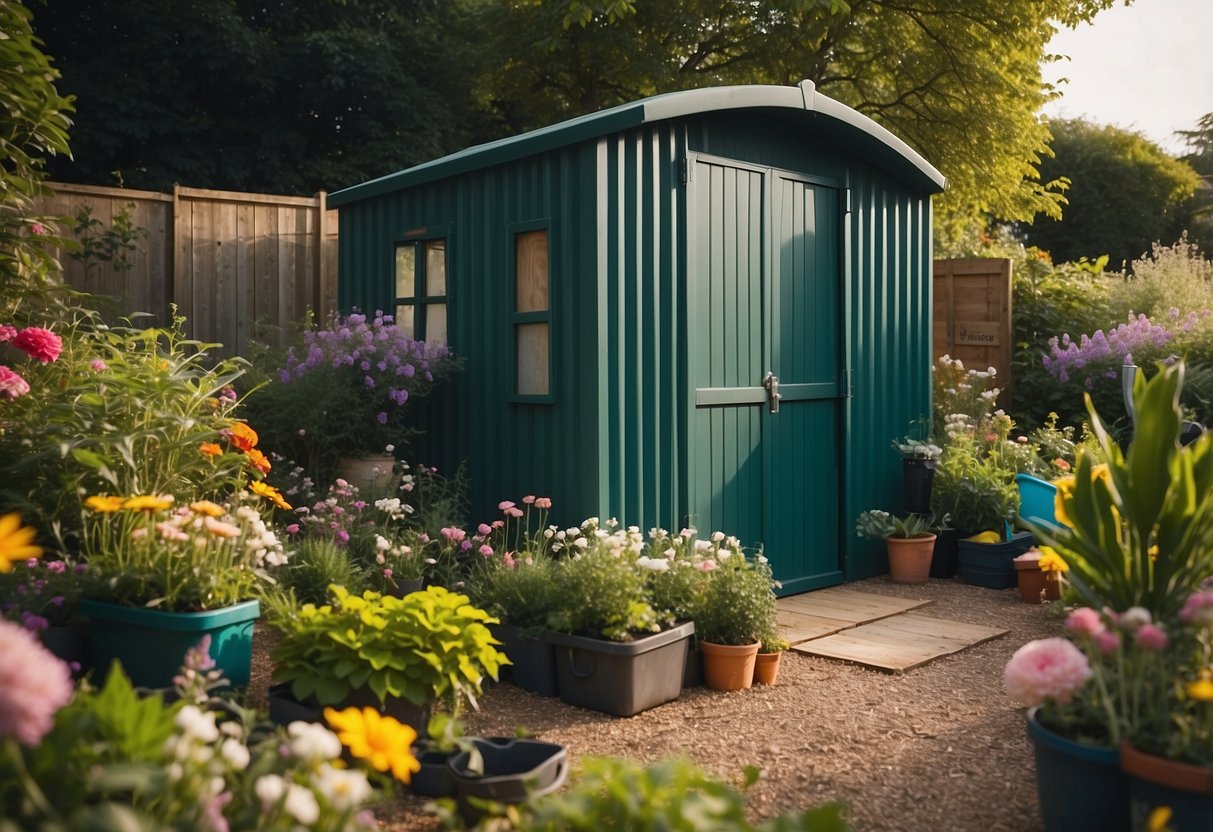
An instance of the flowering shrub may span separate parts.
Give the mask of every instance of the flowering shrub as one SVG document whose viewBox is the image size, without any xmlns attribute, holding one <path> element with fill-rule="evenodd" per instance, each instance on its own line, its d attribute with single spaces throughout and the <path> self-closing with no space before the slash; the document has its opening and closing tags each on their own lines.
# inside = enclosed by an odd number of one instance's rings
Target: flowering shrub
<svg viewBox="0 0 1213 832">
<path fill-rule="evenodd" d="M 1068 382 L 1072 376 L 1082 379 L 1083 385 L 1090 391 L 1098 378 L 1110 382 L 1119 389 L 1120 367 L 1128 362 L 1144 365 L 1167 355 L 1174 337 L 1170 330 L 1149 320 L 1145 314 L 1140 314 L 1106 333 L 1098 329 L 1090 336 L 1083 334 L 1076 344 L 1067 333 L 1049 340 L 1050 354 L 1042 359 L 1043 366 L 1059 381 Z M 1198 319 L 1194 311 L 1181 325 L 1178 321 L 1179 310 L 1172 310 L 1172 324 L 1190 328 Z"/>
<path fill-rule="evenodd" d="M 39 632 L 53 625 L 66 624 L 74 614 L 88 567 L 82 563 L 71 563 L 61 560 L 30 559 L 16 562 L 11 572 L 0 572 L 0 616 L 18 623 L 31 632 Z"/>
<path fill-rule="evenodd" d="M 414 341 L 385 314 L 378 312 L 371 318 L 359 313 L 333 317 L 323 328 L 309 329 L 303 336 L 302 344 L 289 350 L 275 371 L 268 374 L 267 385 L 251 394 L 247 401 L 258 422 L 272 432 L 274 448 L 303 464 L 310 475 L 320 481 L 329 480 L 337 457 L 379 454 L 387 444 L 400 445 L 410 436 L 406 404 L 430 392 L 434 382 L 453 372 L 457 365 L 446 345 Z M 277 360 L 269 355 L 267 364 Z"/>
<path fill-rule="evenodd" d="M 259 583 L 269 569 L 284 565 L 288 559 L 275 533 L 268 527 L 258 510 L 242 500 L 223 506 L 202 499 L 174 508 L 174 497 L 141 495 L 129 497 L 96 494 L 85 501 L 90 513 L 85 530 L 83 555 L 96 574 L 88 593 L 107 600 L 138 606 L 150 605 L 173 611 L 217 609 L 255 596 Z"/>
<path fill-rule="evenodd" d="M 4 324 L 0 326 L 0 343 L 8 342 L 11 346 L 22 352 L 31 359 L 46 364 L 57 360 L 62 350 L 62 338 L 48 329 L 40 327 L 26 327 L 19 330 L 12 325 Z M 0 365 L 0 398 L 14 399 L 28 393 L 30 389 L 28 382 L 18 373 L 6 365 Z"/>
<path fill-rule="evenodd" d="M 227 702 L 221 710 L 211 710 L 211 700 L 194 695 L 214 681 L 213 673 L 196 663 L 206 650 L 192 650 L 180 677 L 185 684 L 177 701 L 167 705 L 161 697 L 139 697 L 117 664 L 99 692 L 84 682 L 73 697 L 65 666 L 16 628 L 15 634 L 4 633 L 5 650 L 0 651 L 0 740 L 10 752 L 0 758 L 0 815 L 20 829 L 113 828 L 118 817 L 122 828 L 220 830 L 239 829 L 356 832 L 378 828 L 373 815 L 362 807 L 373 795 L 365 772 L 342 767 L 340 740 L 323 726 L 296 721 L 285 730 L 269 730 L 250 713 Z M 20 673 L 5 674 L 4 666 L 11 661 Z M 393 753 L 400 758 L 409 755 L 407 744 Z M 14 642 L 29 654 L 12 650 Z M 0 621 L 0 630 L 14 626 Z"/>
<path fill-rule="evenodd" d="M 962 428 L 975 429 L 983 423 L 991 412 L 1000 392 L 999 388 L 990 385 L 997 373 L 996 368 L 990 367 L 984 370 L 966 369 L 962 361 L 945 355 L 938 359 L 932 367 L 934 424 L 934 436 L 938 438 L 946 437 Z"/>
</svg>

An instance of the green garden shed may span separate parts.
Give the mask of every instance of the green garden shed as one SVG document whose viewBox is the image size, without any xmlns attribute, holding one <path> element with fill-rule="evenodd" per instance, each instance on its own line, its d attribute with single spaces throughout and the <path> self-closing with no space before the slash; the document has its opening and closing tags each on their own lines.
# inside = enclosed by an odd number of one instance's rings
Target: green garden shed
<svg viewBox="0 0 1213 832">
<path fill-rule="evenodd" d="M 424 431 L 411 455 L 449 471 L 466 459 L 473 521 L 498 517 L 497 501 L 533 494 L 553 497 L 552 520 L 567 526 L 593 515 L 630 525 L 726 531 L 767 554 L 787 594 L 887 572 L 883 545 L 855 538 L 852 521 L 863 508 L 900 508 L 900 461 L 892 442 L 929 411 L 931 350 L 931 196 L 945 187 L 940 173 L 886 129 L 802 82 L 799 86 L 738 86 L 700 89 L 656 96 L 466 150 L 334 193 L 329 204 L 340 209 L 340 305 L 391 311 L 417 338 L 445 339 L 466 364 L 453 383 L 418 411 Z"/>
</svg>

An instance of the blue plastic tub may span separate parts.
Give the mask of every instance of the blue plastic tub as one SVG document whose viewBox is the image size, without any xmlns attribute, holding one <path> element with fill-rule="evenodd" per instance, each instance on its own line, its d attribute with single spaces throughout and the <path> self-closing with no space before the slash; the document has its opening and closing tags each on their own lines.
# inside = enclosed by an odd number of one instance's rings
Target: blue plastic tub
<svg viewBox="0 0 1213 832">
<path fill-rule="evenodd" d="M 1055 501 L 1057 493 L 1057 487 L 1051 483 L 1028 474 L 1016 474 L 1016 481 L 1020 497 L 1020 507 L 1019 516 L 1021 520 L 1048 528 L 1065 528 L 1064 524 L 1058 524 L 1055 514 Z"/>
</svg>

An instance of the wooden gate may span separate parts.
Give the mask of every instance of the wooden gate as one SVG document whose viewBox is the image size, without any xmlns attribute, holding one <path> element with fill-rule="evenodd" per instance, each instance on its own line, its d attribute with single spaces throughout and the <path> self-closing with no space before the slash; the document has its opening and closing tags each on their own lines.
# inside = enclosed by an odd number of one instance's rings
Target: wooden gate
<svg viewBox="0 0 1213 832">
<path fill-rule="evenodd" d="M 999 401 L 1004 404 L 1009 401 L 1013 384 L 1012 371 L 1013 340 L 1012 319 L 1012 260 L 988 258 L 940 260 L 934 261 L 933 344 L 933 359 L 946 354 L 962 361 L 967 368 L 985 369 L 993 366 L 997 371 L 996 379 L 1002 391 Z"/>
</svg>

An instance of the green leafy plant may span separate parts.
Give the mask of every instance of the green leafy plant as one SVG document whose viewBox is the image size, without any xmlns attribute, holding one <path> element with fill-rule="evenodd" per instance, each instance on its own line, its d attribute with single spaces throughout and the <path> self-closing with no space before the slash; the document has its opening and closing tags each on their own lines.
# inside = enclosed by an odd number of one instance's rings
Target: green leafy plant
<svg viewBox="0 0 1213 832">
<path fill-rule="evenodd" d="M 557 590 L 554 605 L 548 614 L 547 625 L 553 630 L 615 641 L 629 641 L 637 635 L 659 631 L 660 626 L 657 614 L 649 602 L 645 576 L 633 557 L 620 556 L 606 547 L 594 546 L 585 551 L 560 561 L 556 573 Z"/>
<path fill-rule="evenodd" d="M 774 594 L 775 584 L 769 565 L 761 554 L 749 559 L 742 552 L 719 559 L 696 612 L 695 631 L 697 639 L 718 644 L 731 645 L 751 644 L 771 634 L 776 628 L 776 598 Z"/>
<path fill-rule="evenodd" d="M 669 759 L 646 766 L 615 758 L 591 758 L 584 761 L 582 779 L 562 793 L 539 800 L 522 810 L 515 828 L 521 832 L 596 832 L 603 829 L 660 829 L 672 832 L 695 832 L 706 829 L 722 832 L 844 832 L 848 828 L 842 818 L 842 807 L 835 804 L 784 815 L 754 825 L 748 820 L 743 791 L 710 777 L 687 759 Z M 747 788 L 758 779 L 758 769 L 751 768 L 746 770 L 742 787 Z"/>
<path fill-rule="evenodd" d="M 534 636 L 547 625 L 548 618 L 558 601 L 557 575 L 560 568 L 550 556 L 539 554 L 529 555 L 521 553 L 508 559 L 494 556 L 472 573 L 467 583 L 467 592 L 474 602 L 504 623 L 517 627 L 526 635 Z"/>
<path fill-rule="evenodd" d="M 950 439 L 936 470 L 932 489 L 931 508 L 936 516 L 950 515 L 952 525 L 965 537 L 984 531 L 994 531 L 1002 537 L 1006 523 L 1015 517 L 1019 509 L 1019 495 L 1013 479 L 1014 469 L 1003 469 L 997 456 L 988 456 L 980 440 L 968 435 L 956 435 Z"/>
<path fill-rule="evenodd" d="M 933 518 L 912 514 L 896 516 L 879 509 L 862 512 L 857 519 L 856 531 L 859 536 L 869 539 L 884 540 L 891 538 L 902 539 L 920 538 L 931 536 L 936 525 Z"/>
<path fill-rule="evenodd" d="M 360 593 L 368 577 L 351 559 L 348 553 L 331 540 L 315 538 L 305 538 L 293 550 L 290 564 L 279 572 L 276 576 L 282 588 L 293 591 L 300 602 L 317 604 L 325 602 L 328 597 L 328 586 L 336 584 L 356 593 Z"/>
<path fill-rule="evenodd" d="M 132 257 L 137 248 L 137 240 L 147 237 L 147 230 L 134 224 L 132 217 L 134 205 L 129 204 L 114 215 L 110 227 L 106 228 L 104 223 L 92 216 L 93 207 L 89 205 L 81 205 L 74 216 L 73 231 L 79 243 L 78 249 L 70 252 L 72 257 L 81 263 L 84 268 L 86 277 L 102 263 L 109 263 L 114 270 L 120 272 L 130 271 L 134 265 Z"/>
<path fill-rule="evenodd" d="M 1058 482 L 1061 512 L 1057 516 L 1070 530 L 1041 530 L 1039 534 L 1063 556 L 1070 565 L 1069 579 L 1073 592 L 1091 607 L 1121 610 L 1140 605 L 1165 621 L 1173 618 L 1185 598 L 1213 573 L 1213 438 L 1206 432 L 1188 446 L 1179 446 L 1181 419 L 1179 400 L 1185 370 L 1183 362 L 1161 368 L 1148 383 L 1139 370 L 1132 390 L 1138 420 L 1134 437 L 1126 454 L 1110 435 L 1088 398 L 1091 427 L 1106 463 L 1098 466 L 1090 454 L 1080 455 L 1073 478 Z"/>
<path fill-rule="evenodd" d="M 497 680 L 498 669 L 509 661 L 493 646 L 498 644 L 486 625 L 498 622 L 487 613 L 471 605 L 468 597 L 435 585 L 401 599 L 366 590 L 360 597 L 334 585 L 332 603 L 321 606 L 305 603 L 295 616 L 273 618 L 282 638 L 273 651 L 275 681 L 289 683 L 294 698 L 326 705 L 341 703 L 355 690 L 369 690 L 381 704 L 389 697 L 404 699 L 418 706 L 444 699 L 456 712 L 465 701 L 475 707 L 485 676 Z"/>
</svg>

